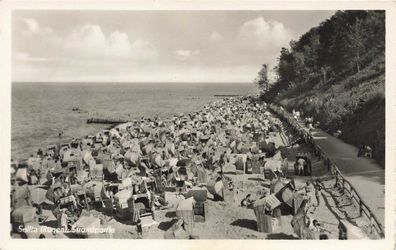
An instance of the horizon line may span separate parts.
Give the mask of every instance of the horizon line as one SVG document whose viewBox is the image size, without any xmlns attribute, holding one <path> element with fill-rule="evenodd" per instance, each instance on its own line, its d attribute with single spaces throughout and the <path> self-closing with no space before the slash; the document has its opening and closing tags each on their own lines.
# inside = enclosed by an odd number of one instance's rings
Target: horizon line
<svg viewBox="0 0 396 250">
<path fill-rule="evenodd" d="M 11 83 L 231 83 L 229 84 L 238 83 L 244 83 L 254 84 L 254 82 L 244 81 L 218 81 L 220 82 L 212 81 L 15 81 L 11 80 Z"/>
</svg>

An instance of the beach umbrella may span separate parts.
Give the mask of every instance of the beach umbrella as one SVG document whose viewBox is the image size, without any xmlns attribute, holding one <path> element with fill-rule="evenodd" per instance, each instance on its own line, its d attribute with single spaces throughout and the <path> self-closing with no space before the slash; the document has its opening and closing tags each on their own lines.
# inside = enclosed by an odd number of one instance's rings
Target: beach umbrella
<svg viewBox="0 0 396 250">
<path fill-rule="evenodd" d="M 43 203 L 52 204 L 54 203 L 49 200 L 48 200 L 46 196 L 47 192 L 47 190 L 41 187 L 33 187 L 33 188 L 29 190 L 30 198 L 32 204 L 37 204 L 39 205 Z"/>
<path fill-rule="evenodd" d="M 94 158 L 93 157 L 89 160 L 88 165 L 90 169 L 91 169 L 95 167 L 96 166 L 96 162 Z"/>
<path fill-rule="evenodd" d="M 133 164 L 136 165 L 137 162 L 139 158 L 139 156 L 136 152 L 128 151 L 127 151 L 124 156 L 125 158 L 126 159 Z"/>
<path fill-rule="evenodd" d="M 221 149 L 217 148 L 213 157 L 213 161 L 216 162 L 220 161 L 221 156 L 223 152 L 222 153 Z"/>
<path fill-rule="evenodd" d="M 189 163 L 191 159 L 187 158 L 181 158 L 183 159 L 179 159 L 177 163 L 177 166 L 187 166 Z"/>
<path fill-rule="evenodd" d="M 131 145 L 131 146 L 129 150 L 135 153 L 140 156 L 142 153 L 141 149 L 140 148 L 139 144 L 135 144 Z"/>
<path fill-rule="evenodd" d="M 274 161 L 275 160 L 283 160 L 282 155 L 281 157 L 281 152 L 279 151 L 272 157 Z"/>
<path fill-rule="evenodd" d="M 148 134 L 152 134 L 154 131 L 152 127 L 145 125 L 142 127 L 144 133 Z"/>
<path fill-rule="evenodd" d="M 103 182 L 97 181 L 93 181 L 91 180 L 83 185 L 83 189 L 87 196 L 93 200 L 95 200 L 105 197 L 105 193 L 104 189 Z"/>
<path fill-rule="evenodd" d="M 179 137 L 181 135 L 190 133 L 190 131 L 185 128 L 181 129 L 178 133 Z"/>
<path fill-rule="evenodd" d="M 166 160 L 165 165 L 165 167 L 166 165 L 169 170 L 171 167 L 177 166 L 178 160 L 177 158 L 171 158 L 167 160 Z"/>
<path fill-rule="evenodd" d="M 148 144 L 143 147 L 143 150 L 142 150 L 145 155 L 146 155 L 150 154 L 153 150 L 154 149 L 154 145 L 151 143 Z"/>
<path fill-rule="evenodd" d="M 133 125 L 133 123 L 131 122 L 126 122 L 128 123 L 123 123 L 116 126 L 116 128 L 119 128 L 119 130 L 126 130 L 128 126 L 129 127 Z"/>
<path fill-rule="evenodd" d="M 144 138 L 139 142 L 139 144 L 142 148 L 147 145 L 149 144 L 152 139 L 148 137 Z"/>
<path fill-rule="evenodd" d="M 132 175 L 130 178 L 132 184 L 135 185 L 141 185 L 143 181 L 142 177 L 136 175 Z"/>
<path fill-rule="evenodd" d="M 27 168 L 25 167 L 23 168 L 18 168 L 16 171 L 15 177 L 17 181 L 23 181 L 27 183 L 28 181 L 27 172 Z"/>
<path fill-rule="evenodd" d="M 36 213 L 36 209 L 33 207 L 28 205 L 24 205 L 16 208 L 12 211 L 11 217 L 11 221 L 14 222 L 24 225 L 34 223 Z"/>
<path fill-rule="evenodd" d="M 39 161 L 41 159 L 33 157 L 29 157 L 27 160 L 27 165 L 29 166 L 33 166 L 35 162 Z"/>
<path fill-rule="evenodd" d="M 44 158 L 42 162 L 42 167 L 45 169 L 51 169 L 49 168 L 54 167 L 51 165 L 55 163 L 53 159 L 51 158 L 53 157 L 48 156 Z"/>
<path fill-rule="evenodd" d="M 273 171 L 273 172 L 277 171 L 281 171 L 282 163 L 282 161 L 278 160 L 273 160 L 270 159 L 266 160 L 266 161 L 264 165 L 264 169 L 268 169 Z"/>
<path fill-rule="evenodd" d="M 120 143 L 122 148 L 125 149 L 129 149 L 130 145 L 129 141 L 126 139 L 125 140 L 121 140 Z"/>
<path fill-rule="evenodd" d="M 208 184 L 207 187 L 208 190 L 211 194 L 220 196 L 221 198 L 223 195 L 223 191 L 224 185 L 223 181 L 220 180 L 218 181 L 211 180 Z"/>
<path fill-rule="evenodd" d="M 155 165 L 162 168 L 163 167 L 165 163 L 160 154 L 155 154 L 154 159 L 154 161 Z"/>
<path fill-rule="evenodd" d="M 112 128 L 109 132 L 111 137 L 114 137 L 118 139 L 121 138 L 120 133 L 114 128 Z"/>
<path fill-rule="evenodd" d="M 15 168 L 13 166 L 11 169 L 11 176 L 15 174 L 16 172 Z"/>
<path fill-rule="evenodd" d="M 63 156 L 63 162 L 67 162 L 71 161 L 78 160 L 78 159 L 80 155 L 80 154 L 77 150 L 73 150 L 72 149 L 65 151 L 65 152 Z"/>
<path fill-rule="evenodd" d="M 16 187 L 12 197 L 13 201 L 13 208 L 15 209 L 19 207 L 27 204 L 27 199 L 29 198 L 29 194 L 28 185 L 22 185 Z"/>
<path fill-rule="evenodd" d="M 237 145 L 237 148 L 236 148 L 238 152 L 243 153 L 247 153 L 249 150 L 248 146 L 244 143 L 243 142 L 239 142 Z"/>
<path fill-rule="evenodd" d="M 191 196 L 191 197 L 184 200 L 180 201 L 176 209 L 176 211 L 192 211 L 195 204 L 195 201 L 193 196 Z"/>
<path fill-rule="evenodd" d="M 60 188 L 62 187 L 60 183 L 58 182 L 54 184 L 46 191 L 45 197 L 51 202 L 55 200 L 55 189 Z"/>
<path fill-rule="evenodd" d="M 256 208 L 261 207 L 268 207 L 271 211 L 280 205 L 281 205 L 281 203 L 274 194 L 268 196 L 255 201 L 253 205 L 254 209 L 255 207 L 255 211 L 256 213 Z"/>
<path fill-rule="evenodd" d="M 171 142 L 167 142 L 165 146 L 166 149 L 168 153 L 170 153 L 173 157 L 176 153 L 175 144 Z"/>
<path fill-rule="evenodd" d="M 305 211 L 306 210 L 305 208 L 307 204 L 307 200 L 304 200 L 301 205 L 298 209 L 296 213 L 293 217 L 291 221 L 291 225 L 293 228 L 295 234 L 302 239 L 304 239 L 306 234 L 308 230 L 307 226 L 307 220 L 309 219 L 306 214 Z"/>
<path fill-rule="evenodd" d="M 259 146 L 258 148 L 257 143 L 255 143 L 250 147 L 250 151 L 254 154 L 258 154 L 259 152 Z"/>
</svg>

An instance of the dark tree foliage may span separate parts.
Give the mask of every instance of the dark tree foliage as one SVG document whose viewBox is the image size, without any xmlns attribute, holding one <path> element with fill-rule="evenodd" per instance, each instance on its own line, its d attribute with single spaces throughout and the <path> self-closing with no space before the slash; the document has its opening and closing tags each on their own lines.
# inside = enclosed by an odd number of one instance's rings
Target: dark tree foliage
<svg viewBox="0 0 396 250">
<path fill-rule="evenodd" d="M 385 100 L 385 11 L 347 10 L 349 11 L 338 11 L 330 18 L 302 35 L 299 40 L 290 42 L 290 48 L 282 48 L 278 60 L 278 64 L 274 69 L 277 74 L 277 80 L 269 85 L 268 89 L 262 89 L 262 99 L 268 102 L 276 102 L 290 110 L 294 108 L 301 110 L 308 115 L 313 116 L 315 120 L 320 121 L 322 128 L 331 132 L 338 129 L 345 131 L 343 139 L 357 146 L 361 144 L 369 145 L 374 148 L 375 156 L 379 162 L 384 163 L 384 142 Z"/>
<path fill-rule="evenodd" d="M 268 91 L 269 89 L 269 85 L 268 74 L 267 65 L 265 64 L 263 64 L 261 69 L 258 73 L 258 77 L 255 80 L 255 84 L 258 85 L 259 89 L 263 92 Z"/>
<path fill-rule="evenodd" d="M 338 11 L 329 19 L 321 23 L 318 27 L 314 27 L 306 33 L 297 41 L 290 42 L 290 50 L 282 47 L 278 61 L 278 65 L 274 68 L 278 75 L 278 80 L 272 86 L 273 90 L 268 90 L 265 99 L 269 100 L 275 98 L 281 90 L 285 90 L 291 87 L 297 88 L 301 91 L 304 90 L 303 84 L 308 88 L 312 88 L 312 81 L 323 86 L 331 86 L 336 81 L 350 74 L 358 72 L 370 62 L 379 54 L 383 55 L 385 46 L 385 11 L 371 11 L 353 10 L 351 11 Z"/>
</svg>

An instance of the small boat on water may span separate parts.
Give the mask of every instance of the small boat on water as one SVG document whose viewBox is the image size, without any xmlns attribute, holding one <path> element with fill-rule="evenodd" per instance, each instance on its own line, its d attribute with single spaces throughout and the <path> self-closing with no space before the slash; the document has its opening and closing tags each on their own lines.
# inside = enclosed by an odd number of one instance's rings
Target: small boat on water
<svg viewBox="0 0 396 250">
<path fill-rule="evenodd" d="M 73 106 L 72 111 L 80 111 L 80 108 L 78 107 L 74 107 Z"/>
</svg>

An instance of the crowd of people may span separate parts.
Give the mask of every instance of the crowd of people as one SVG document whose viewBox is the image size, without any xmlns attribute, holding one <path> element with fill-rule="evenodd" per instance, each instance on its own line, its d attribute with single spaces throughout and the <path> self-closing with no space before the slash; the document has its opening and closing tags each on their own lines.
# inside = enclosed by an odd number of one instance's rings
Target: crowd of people
<svg viewBox="0 0 396 250">
<path fill-rule="evenodd" d="M 33 208 L 37 216 L 42 214 L 42 204 L 47 203 L 51 204 L 51 210 L 58 222 L 59 227 L 71 227 L 88 210 L 103 210 L 111 214 L 127 219 L 132 208 L 135 212 L 131 220 L 139 225 L 141 216 L 149 212 L 154 216 L 156 208 L 168 206 L 163 194 L 165 189 L 172 188 L 182 193 L 195 186 L 210 185 L 211 180 L 219 181 L 226 180 L 227 185 L 222 187 L 233 191 L 233 183 L 223 172 L 225 166 L 234 165 L 245 174 L 251 172 L 252 166 L 265 163 L 258 161 L 263 154 L 267 158 L 273 157 L 278 151 L 269 136 L 270 132 L 278 131 L 281 123 L 266 110 L 265 104 L 259 105 L 250 97 L 244 98 L 227 98 L 219 100 L 199 111 L 174 116 L 170 119 L 152 118 L 144 118 L 116 126 L 80 140 L 73 140 L 67 144 L 48 146 L 46 150 L 38 150 L 37 154 L 24 161 L 12 162 L 12 209 L 13 213 L 12 222 L 19 222 L 16 215 Z M 315 188 L 308 182 L 305 188 L 305 193 L 309 201 L 316 199 L 318 205 L 320 201 L 320 182 L 315 182 Z M 244 207 L 251 207 L 254 202 L 249 194 L 239 203 Z M 283 171 L 279 168 L 270 168 L 276 178 Z M 46 197 L 39 199 L 37 193 L 44 193 Z M 132 196 L 134 201 L 132 205 L 126 203 Z M 312 222 L 313 227 L 318 227 L 318 223 Z"/>
</svg>

